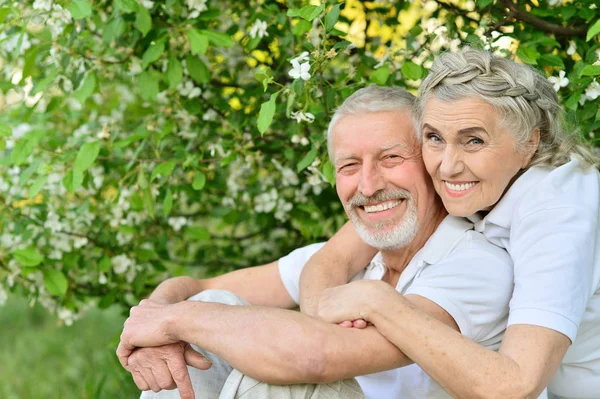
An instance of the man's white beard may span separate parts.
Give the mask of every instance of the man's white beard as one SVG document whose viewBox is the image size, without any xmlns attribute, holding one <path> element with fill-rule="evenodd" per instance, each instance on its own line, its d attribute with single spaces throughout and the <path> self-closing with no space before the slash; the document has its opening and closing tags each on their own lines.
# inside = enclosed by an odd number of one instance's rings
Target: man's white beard
<svg viewBox="0 0 600 399">
<path fill-rule="evenodd" d="M 409 192 L 405 190 L 390 190 L 383 192 L 378 192 L 373 197 L 368 197 L 358 194 L 350 200 L 346 206 L 348 214 L 354 225 L 357 232 L 363 241 L 375 248 L 379 250 L 390 250 L 404 247 L 413 241 L 418 231 L 417 208 L 414 200 Z M 363 224 L 356 211 L 356 206 L 363 206 L 373 202 L 390 201 L 388 200 L 401 199 L 407 201 L 407 207 L 402 220 L 398 221 L 393 220 L 381 222 L 372 227 L 368 227 Z"/>
</svg>

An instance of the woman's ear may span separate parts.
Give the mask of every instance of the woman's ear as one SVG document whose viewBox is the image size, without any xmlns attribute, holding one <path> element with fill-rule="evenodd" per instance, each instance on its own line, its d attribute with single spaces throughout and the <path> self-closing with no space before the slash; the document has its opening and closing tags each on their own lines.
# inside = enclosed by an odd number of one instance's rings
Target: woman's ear
<svg viewBox="0 0 600 399">
<path fill-rule="evenodd" d="M 524 158 L 524 163 L 522 166 L 523 170 L 528 167 L 531 161 L 539 146 L 541 133 L 539 127 L 536 127 L 533 131 L 526 145 L 527 147 L 525 151 L 526 155 Z"/>
</svg>

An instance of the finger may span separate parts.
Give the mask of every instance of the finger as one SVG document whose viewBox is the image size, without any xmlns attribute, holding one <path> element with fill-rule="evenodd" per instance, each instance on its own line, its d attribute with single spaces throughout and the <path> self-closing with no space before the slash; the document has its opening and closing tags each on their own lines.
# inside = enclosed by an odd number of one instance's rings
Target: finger
<svg viewBox="0 0 600 399">
<path fill-rule="evenodd" d="M 161 390 L 157 382 L 151 369 L 147 367 L 144 367 L 139 369 L 139 371 L 151 390 L 154 392 L 158 392 Z"/>
<path fill-rule="evenodd" d="M 153 364 L 152 371 L 156 382 L 160 389 L 160 390 L 167 389 L 173 389 L 177 386 L 172 376 L 170 368 L 165 361 L 162 361 L 157 364 Z"/>
<path fill-rule="evenodd" d="M 185 349 L 184 354 L 185 361 L 188 365 L 198 369 L 205 370 L 209 369 L 212 365 L 212 362 L 205 357 L 203 355 L 192 348 L 191 345 L 187 345 Z"/>
<path fill-rule="evenodd" d="M 122 366 L 127 369 L 128 363 L 128 359 L 131 354 L 134 348 L 130 348 L 121 341 L 118 346 L 116 353 Z"/>
<path fill-rule="evenodd" d="M 363 319 L 357 319 L 352 322 L 352 327 L 355 328 L 359 329 L 363 329 L 367 327 L 367 322 Z"/>
<path fill-rule="evenodd" d="M 141 374 L 136 370 L 132 370 L 131 373 L 134 381 L 137 387 L 142 391 L 146 391 L 150 389 L 149 385 L 147 383 Z"/>
<path fill-rule="evenodd" d="M 167 363 L 170 371 L 170 373 L 178 388 L 181 399 L 195 399 L 195 394 L 192 385 L 191 378 L 190 378 L 186 363 L 183 357 L 171 357 L 167 359 Z"/>
<path fill-rule="evenodd" d="M 349 328 L 353 327 L 353 322 L 351 321 L 343 321 L 337 324 L 345 328 Z"/>
</svg>

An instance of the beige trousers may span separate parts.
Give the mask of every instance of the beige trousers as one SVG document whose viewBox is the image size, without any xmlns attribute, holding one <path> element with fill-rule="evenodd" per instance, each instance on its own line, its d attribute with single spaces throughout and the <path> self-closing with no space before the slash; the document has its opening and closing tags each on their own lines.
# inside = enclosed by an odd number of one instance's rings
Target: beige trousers
<svg viewBox="0 0 600 399">
<path fill-rule="evenodd" d="M 363 392 L 355 379 L 334 382 L 329 384 L 302 384 L 279 386 L 264 383 L 247 376 L 234 369 L 221 358 L 193 345 L 194 349 L 206 356 L 214 365 L 208 370 L 199 370 L 188 366 L 188 371 L 190 375 L 196 399 L 263 399 L 267 398 L 296 399 L 365 399 Z M 231 292 L 218 290 L 208 290 L 189 298 L 189 300 L 219 303 L 231 305 L 248 305 L 248 303 Z M 142 393 L 141 399 L 179 399 L 179 393 L 177 389 L 158 392 L 146 391 Z"/>
</svg>

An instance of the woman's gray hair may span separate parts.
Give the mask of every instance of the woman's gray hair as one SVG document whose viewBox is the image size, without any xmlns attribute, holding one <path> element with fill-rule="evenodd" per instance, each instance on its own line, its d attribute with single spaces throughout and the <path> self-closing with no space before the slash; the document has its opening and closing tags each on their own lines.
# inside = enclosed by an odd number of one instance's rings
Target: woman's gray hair
<svg viewBox="0 0 600 399">
<path fill-rule="evenodd" d="M 564 127 L 564 111 L 559 104 L 557 95 L 551 83 L 541 74 L 531 67 L 493 54 L 487 51 L 473 49 L 466 47 L 459 51 L 444 53 L 435 59 L 429 74 L 420 86 L 420 112 L 431 97 L 444 101 L 454 101 L 470 97 L 478 97 L 494 106 L 501 119 L 502 127 L 513 133 L 516 140 L 517 150 L 525 151 L 532 134 L 537 127 L 540 131 L 540 143 L 528 167 L 542 165 L 555 167 L 568 163 L 572 154 L 580 159 L 586 167 L 597 165 L 598 159 L 588 146 L 584 145 L 576 129 L 568 130 Z"/>
<path fill-rule="evenodd" d="M 327 135 L 328 152 L 330 160 L 334 163 L 332 141 L 334 125 L 343 117 L 365 113 L 392 111 L 402 109 L 409 110 L 415 127 L 417 126 L 416 119 L 417 98 L 413 95 L 402 88 L 394 87 L 383 87 L 372 84 L 355 92 L 344 101 L 336 110 L 328 126 Z"/>
</svg>

